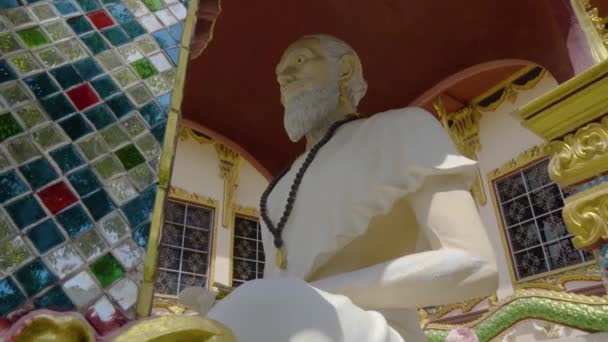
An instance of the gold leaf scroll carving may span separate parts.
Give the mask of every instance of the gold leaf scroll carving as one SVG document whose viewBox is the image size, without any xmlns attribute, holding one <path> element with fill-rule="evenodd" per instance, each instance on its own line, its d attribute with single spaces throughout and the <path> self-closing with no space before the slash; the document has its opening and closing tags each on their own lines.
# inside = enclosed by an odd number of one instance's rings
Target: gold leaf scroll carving
<svg viewBox="0 0 608 342">
<path fill-rule="evenodd" d="M 608 241 L 608 183 L 603 183 L 566 199 L 563 211 L 563 217 L 568 229 L 574 236 L 572 240 L 575 248 L 590 250 L 594 248 L 599 244 Z"/>
</svg>

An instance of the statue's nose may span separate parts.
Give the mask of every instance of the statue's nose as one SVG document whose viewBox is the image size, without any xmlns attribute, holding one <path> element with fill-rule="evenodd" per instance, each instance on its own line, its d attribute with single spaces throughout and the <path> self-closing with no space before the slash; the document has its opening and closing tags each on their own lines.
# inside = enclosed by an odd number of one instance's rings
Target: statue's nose
<svg viewBox="0 0 608 342">
<path fill-rule="evenodd" d="M 280 85 L 281 86 L 285 86 L 294 81 L 296 78 L 293 74 L 284 72 L 282 72 L 277 76 L 277 80 Z"/>
</svg>

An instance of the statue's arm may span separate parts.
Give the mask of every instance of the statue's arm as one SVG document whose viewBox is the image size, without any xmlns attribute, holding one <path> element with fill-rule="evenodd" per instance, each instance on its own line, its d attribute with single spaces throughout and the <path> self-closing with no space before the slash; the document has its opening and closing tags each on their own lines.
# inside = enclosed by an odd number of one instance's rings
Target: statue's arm
<svg viewBox="0 0 608 342">
<path fill-rule="evenodd" d="M 311 284 L 329 292 L 347 295 L 357 304 L 367 308 L 391 308 L 420 307 L 458 302 L 467 299 L 493 293 L 497 289 L 498 277 L 494 255 L 474 202 L 459 176 L 436 176 L 428 178 L 424 188 L 411 196 L 411 204 L 416 213 L 418 222 L 429 238 L 433 250 L 409 255 L 390 261 L 352 272 L 336 275 Z"/>
</svg>

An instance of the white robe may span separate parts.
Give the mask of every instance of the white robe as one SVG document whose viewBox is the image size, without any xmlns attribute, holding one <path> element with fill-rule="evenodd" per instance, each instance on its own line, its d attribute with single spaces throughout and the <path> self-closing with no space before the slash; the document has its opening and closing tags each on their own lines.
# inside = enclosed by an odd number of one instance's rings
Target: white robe
<svg viewBox="0 0 608 342">
<path fill-rule="evenodd" d="M 470 184 L 476 174 L 475 162 L 458 154 L 442 126 L 430 113 L 418 108 L 406 108 L 378 114 L 367 119 L 350 122 L 338 129 L 332 139 L 320 150 L 304 176 L 292 211 L 283 233 L 283 237 L 288 263 L 287 270 L 275 267 L 275 252 L 273 237 L 262 222 L 262 233 L 266 258 L 264 279 L 244 284 L 210 311 L 209 317 L 225 324 L 243 341 L 313 341 L 378 342 L 423 341 L 415 309 L 395 307 L 384 313 L 391 322 L 394 315 L 400 322 L 399 334 L 387 324 L 385 317 L 374 311 L 365 311 L 354 304 L 346 297 L 321 291 L 298 279 L 306 279 L 343 247 L 366 232 L 373 217 L 388 213 L 396 201 L 411 193 L 420 190 L 426 177 L 438 175 L 463 175 L 463 182 Z M 278 183 L 270 195 L 267 206 L 270 219 L 276 223 L 283 212 L 290 186 L 304 159 L 305 154 L 295 161 L 291 169 Z"/>
</svg>

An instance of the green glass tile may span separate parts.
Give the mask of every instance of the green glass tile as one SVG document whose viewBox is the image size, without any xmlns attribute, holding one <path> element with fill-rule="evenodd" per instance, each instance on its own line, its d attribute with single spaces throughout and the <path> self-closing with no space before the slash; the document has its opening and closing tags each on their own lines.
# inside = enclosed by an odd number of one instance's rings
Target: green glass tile
<svg viewBox="0 0 608 342">
<path fill-rule="evenodd" d="M 113 199 L 118 205 L 122 205 L 124 203 L 128 200 L 134 198 L 138 193 L 132 185 L 126 176 L 122 176 L 111 180 L 107 182 L 106 189 Z"/>
<path fill-rule="evenodd" d="M 11 63 L 19 73 L 24 74 L 37 70 L 41 69 L 40 65 L 30 53 L 24 53 L 11 57 L 10 60 Z"/>
<path fill-rule="evenodd" d="M 53 41 L 57 41 L 74 35 L 72 33 L 71 31 L 63 21 L 58 21 L 56 22 L 44 25 L 45 28 Z"/>
<path fill-rule="evenodd" d="M 0 242 L 1 242 L 9 238 L 14 236 L 17 232 L 16 228 L 15 227 L 8 216 L 3 212 L 5 211 L 0 211 Z"/>
<path fill-rule="evenodd" d="M 102 254 L 106 247 L 104 241 L 96 231 L 95 229 L 91 229 L 79 236 L 74 243 L 77 248 L 86 261 L 90 261 L 94 259 L 98 256 Z"/>
<path fill-rule="evenodd" d="M 49 5 L 45 4 L 39 4 L 41 5 L 37 5 L 30 8 L 39 21 L 42 21 L 50 19 L 57 17 L 57 16 Z"/>
<path fill-rule="evenodd" d="M 146 158 L 146 159 L 150 159 L 160 156 L 161 149 L 159 145 L 151 134 L 147 133 L 141 137 L 136 140 L 136 145 Z"/>
<path fill-rule="evenodd" d="M 64 62 L 65 58 L 60 54 L 58 49 L 54 47 L 53 48 L 45 49 L 38 53 L 38 56 L 45 66 L 49 67 L 53 67 L 58 65 Z"/>
<path fill-rule="evenodd" d="M 162 76 L 163 75 L 154 75 L 146 80 L 146 84 L 147 83 L 149 87 L 155 95 L 159 95 L 167 92 L 171 90 L 172 88 L 172 84 L 168 83 Z"/>
<path fill-rule="evenodd" d="M 136 61 L 131 63 L 131 65 L 136 72 L 142 79 L 146 79 L 147 78 L 158 73 L 156 69 L 152 63 L 146 59 L 140 59 Z"/>
<path fill-rule="evenodd" d="M 20 164 L 36 156 L 40 155 L 40 153 L 28 137 L 19 137 L 7 144 L 7 149 L 12 158 Z"/>
<path fill-rule="evenodd" d="M 138 165 L 145 162 L 145 159 L 137 148 L 133 144 L 129 144 L 131 145 L 126 146 L 115 152 L 116 155 L 126 170 L 129 170 Z"/>
<path fill-rule="evenodd" d="M 4 153 L 0 150 L 0 171 L 2 171 L 11 166 L 11 162 L 10 161 Z"/>
<path fill-rule="evenodd" d="M 132 169 L 128 173 L 128 178 L 132 183 L 140 192 L 156 181 L 156 177 L 154 173 L 150 167 L 146 164 L 142 164 Z"/>
<path fill-rule="evenodd" d="M 113 50 L 109 50 L 109 51 L 104 52 L 96 56 L 97 58 L 100 62 L 107 70 L 111 71 L 116 69 L 123 65 L 122 61 L 119 57 Z"/>
<path fill-rule="evenodd" d="M 33 22 L 33 19 L 25 9 L 26 8 L 15 8 L 17 9 L 3 10 L 2 14 L 6 18 L 15 26 L 20 26 L 28 23 Z"/>
<path fill-rule="evenodd" d="M 161 72 L 162 77 L 166 80 L 168 84 L 173 85 L 174 85 L 176 76 L 176 70 L 174 69 L 170 69 L 172 70 L 168 70 L 162 73 Z"/>
<path fill-rule="evenodd" d="M 12 269 L 21 265 L 26 261 L 32 257 L 32 252 L 20 236 L 14 238 L 1 243 L 0 244 L 0 255 L 4 256 L 0 260 L 0 270 L 8 272 Z"/>
<path fill-rule="evenodd" d="M 127 90 L 127 93 L 131 98 L 138 106 L 142 106 L 154 97 L 153 96 L 152 94 L 146 87 L 143 83 L 138 84 L 132 87 Z"/>
<path fill-rule="evenodd" d="M 147 36 L 142 39 L 137 41 L 136 44 L 139 49 L 146 54 L 150 54 L 154 52 L 159 50 L 159 47 L 155 40 L 150 37 L 151 36 Z"/>
<path fill-rule="evenodd" d="M 105 141 L 108 146 L 113 150 L 119 146 L 123 144 L 129 140 L 128 136 L 120 126 L 121 125 L 117 124 L 103 130 L 101 134 Z"/>
<path fill-rule="evenodd" d="M 96 260 L 97 261 L 90 265 L 90 269 L 101 284 L 105 288 L 123 276 L 124 272 L 122 268 L 116 259 L 109 253 Z"/>
<path fill-rule="evenodd" d="M 4 32 L 4 31 L 8 30 L 8 28 L 6 24 L 1 20 L 0 21 L 0 32 Z"/>
<path fill-rule="evenodd" d="M 136 136 L 143 132 L 146 128 L 146 127 L 142 119 L 136 114 L 135 114 L 130 117 L 126 119 L 122 122 L 123 127 L 124 127 L 128 134 L 132 137 Z"/>
<path fill-rule="evenodd" d="M 144 4 L 152 11 L 156 11 L 163 8 L 165 6 L 162 0 L 143 0 Z"/>
<path fill-rule="evenodd" d="M 128 35 L 132 39 L 136 38 L 148 32 L 146 30 L 137 20 L 130 20 L 121 25 L 123 29 Z"/>
<path fill-rule="evenodd" d="M 124 0 L 124 4 L 130 11 L 132 13 L 136 16 L 139 17 L 145 14 L 149 13 L 149 11 L 146 6 L 143 5 L 145 4 L 142 4 L 141 0 Z"/>
<path fill-rule="evenodd" d="M 0 94 L 4 99 L 7 104 L 11 107 L 16 105 L 21 104 L 30 100 L 30 96 L 23 86 L 18 82 L 11 82 L 11 83 L 4 85 L 0 88 Z"/>
<path fill-rule="evenodd" d="M 25 125 L 27 129 L 29 129 L 37 125 L 48 121 L 47 117 L 43 113 L 41 109 L 34 103 L 30 103 L 16 110 L 15 113 L 20 117 L 22 121 Z"/>
<path fill-rule="evenodd" d="M 118 212 L 114 212 L 103 219 L 100 224 L 101 232 L 106 241 L 112 246 L 121 240 L 123 236 L 129 233 L 129 229 L 127 224 L 120 214 Z"/>
<path fill-rule="evenodd" d="M 85 12 L 90 12 L 99 9 L 100 7 L 99 3 L 95 0 L 76 0 L 76 1 Z"/>
<path fill-rule="evenodd" d="M 123 167 L 110 155 L 108 155 L 98 160 L 92 164 L 93 168 L 102 179 L 106 180 L 119 173 L 123 171 Z"/>
<path fill-rule="evenodd" d="M 21 47 L 20 43 L 17 41 L 11 33 L 6 33 L 4 34 L 0 34 L 0 51 L 3 53 L 7 53 L 15 51 L 20 49 Z"/>
<path fill-rule="evenodd" d="M 50 124 L 41 128 L 33 133 L 32 136 L 38 145 L 45 151 L 51 149 L 51 148 L 67 141 L 67 139 L 61 132 L 54 124 Z"/>
<path fill-rule="evenodd" d="M 115 80 L 123 87 L 125 87 L 137 81 L 137 78 L 133 72 L 128 68 L 124 68 L 116 71 L 112 74 Z"/>
<path fill-rule="evenodd" d="M 81 46 L 77 39 L 72 39 L 65 42 L 56 45 L 59 50 L 65 57 L 71 61 L 74 61 L 85 56 L 86 53 Z"/>
<path fill-rule="evenodd" d="M 90 161 L 108 152 L 108 148 L 103 140 L 101 136 L 96 134 L 91 136 L 84 139 L 78 145 L 80 149 L 88 160 Z"/>
<path fill-rule="evenodd" d="M 34 27 L 32 28 L 26 29 L 16 32 L 21 38 L 24 42 L 27 47 L 32 48 L 47 44 L 50 42 L 48 38 L 44 32 L 38 27 Z"/>
<path fill-rule="evenodd" d="M 114 46 L 120 46 L 129 42 L 130 40 L 129 38 L 124 31 L 117 26 L 115 26 L 102 31 L 102 33 L 110 43 Z"/>
<path fill-rule="evenodd" d="M 80 38 L 84 44 L 88 47 L 91 52 L 95 55 L 107 50 L 108 50 L 108 47 L 101 37 L 97 32 L 94 32 L 89 34 L 81 36 Z"/>
<path fill-rule="evenodd" d="M 3 114 L 0 114 L 0 142 L 4 141 L 4 140 L 23 132 L 23 129 L 11 113 L 7 113 Z"/>
</svg>

